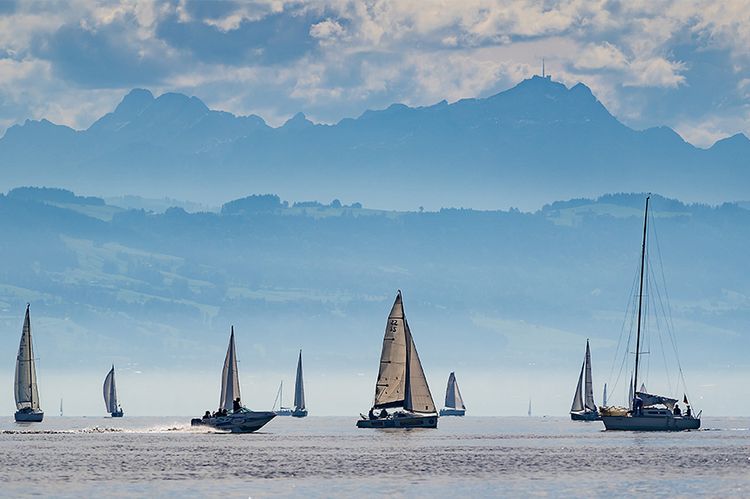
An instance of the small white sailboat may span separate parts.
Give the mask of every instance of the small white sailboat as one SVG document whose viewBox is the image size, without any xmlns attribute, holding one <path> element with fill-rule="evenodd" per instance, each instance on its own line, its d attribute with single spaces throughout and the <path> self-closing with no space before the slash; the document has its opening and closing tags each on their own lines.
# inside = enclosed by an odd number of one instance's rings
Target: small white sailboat
<svg viewBox="0 0 750 499">
<path fill-rule="evenodd" d="M 294 408 L 291 416 L 300 418 L 308 415 L 305 403 L 304 385 L 302 367 L 302 350 L 300 350 L 298 360 L 296 375 L 295 385 Z"/>
<path fill-rule="evenodd" d="M 387 321 L 381 354 L 380 367 L 376 383 L 374 403 L 367 416 L 361 414 L 361 419 L 356 422 L 358 428 L 437 428 L 438 416 L 403 308 L 401 291 L 399 290 Z M 388 413 L 389 408 L 402 408 L 394 412 Z"/>
<path fill-rule="evenodd" d="M 207 410 L 202 418 L 195 418 L 191 420 L 191 426 L 208 426 L 220 430 L 235 433 L 247 433 L 257 431 L 274 418 L 276 414 L 270 411 L 252 411 L 241 405 L 240 388 L 234 337 L 234 330 L 232 325 L 229 343 L 222 372 L 222 382 L 219 408 L 213 415 Z"/>
<path fill-rule="evenodd" d="M 63 415 L 63 400 L 61 397 L 60 403 L 60 407 L 59 416 L 62 417 Z"/>
<path fill-rule="evenodd" d="M 14 392 L 17 409 L 15 416 L 15 422 L 42 422 L 44 414 L 40 408 L 32 338 L 30 320 L 29 305 L 27 305 L 16 365 L 14 384 Z"/>
<path fill-rule="evenodd" d="M 530 417 L 532 416 L 532 412 L 531 399 L 529 401 L 528 407 L 527 416 Z"/>
<path fill-rule="evenodd" d="M 588 338 L 587 340 L 585 355 L 573 400 L 570 412 L 571 419 L 575 421 L 595 421 L 599 419 L 599 414 L 593 396 L 593 387 L 591 367 L 591 358 Z"/>
<path fill-rule="evenodd" d="M 454 372 L 451 372 L 448 379 L 445 400 L 445 406 L 440 411 L 439 416 L 464 416 L 465 414 L 466 408 L 462 398 Z"/>
<path fill-rule="evenodd" d="M 115 378 L 115 369 L 113 364 L 111 369 L 105 378 L 103 386 L 103 393 L 106 410 L 110 413 L 112 418 L 121 417 L 125 414 L 118 402 Z"/>
<path fill-rule="evenodd" d="M 640 264 L 640 278 L 636 328 L 635 363 L 633 375 L 630 385 L 630 394 L 629 409 L 615 407 L 602 407 L 601 417 L 607 430 L 644 431 L 677 431 L 700 428 L 700 415 L 693 416 L 685 394 L 684 402 L 687 406 L 687 412 L 683 415 L 677 407 L 677 399 L 647 393 L 644 383 L 638 391 L 641 340 L 642 330 L 646 323 L 643 311 L 644 285 L 644 277 L 646 265 L 646 250 L 647 246 L 649 197 L 646 198 Z"/>
<path fill-rule="evenodd" d="M 286 407 L 283 406 L 283 380 L 282 380 L 279 387 L 272 409 L 272 411 L 278 416 L 291 416 L 293 411 L 292 408 Z M 279 408 L 276 410 L 277 404 Z"/>
</svg>

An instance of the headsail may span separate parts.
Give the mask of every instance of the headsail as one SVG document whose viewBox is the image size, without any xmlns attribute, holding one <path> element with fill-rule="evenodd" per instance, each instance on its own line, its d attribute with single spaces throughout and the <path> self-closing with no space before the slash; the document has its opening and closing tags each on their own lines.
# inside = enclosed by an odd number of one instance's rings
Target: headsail
<svg viewBox="0 0 750 499">
<path fill-rule="evenodd" d="M 460 393 L 454 371 L 449 374 L 448 382 L 446 391 L 445 406 L 446 408 L 465 409 L 465 406 Z"/>
<path fill-rule="evenodd" d="M 405 385 L 404 409 L 414 412 L 421 413 L 432 413 L 436 412 L 434 402 L 430 392 L 417 350 L 406 319 L 404 317 L 404 327 L 407 339 Z"/>
<path fill-rule="evenodd" d="M 240 391 L 238 371 L 235 348 L 234 331 L 232 325 L 229 344 L 222 372 L 222 384 L 220 402 L 219 407 L 231 412 L 233 408 L 233 401 L 241 396 Z"/>
<path fill-rule="evenodd" d="M 401 292 L 399 291 L 389 315 L 384 336 L 379 369 L 375 393 L 374 408 L 382 408 L 402 406 L 404 402 L 404 391 L 406 356 L 405 324 Z"/>
<path fill-rule="evenodd" d="M 607 385 L 605 382 L 603 392 L 603 401 L 602 405 L 605 406 L 607 406 Z"/>
<path fill-rule="evenodd" d="M 105 379 L 103 386 L 103 392 L 106 409 L 110 413 L 118 412 L 118 405 L 116 389 L 114 364 Z"/>
<path fill-rule="evenodd" d="M 35 411 L 39 409 L 39 400 L 31 331 L 29 309 L 29 305 L 27 305 L 21 339 L 20 341 L 15 373 L 14 390 L 16 405 L 18 410 L 26 408 L 30 408 Z"/>
<path fill-rule="evenodd" d="M 305 400 L 303 379 L 302 364 L 302 351 L 300 350 L 298 361 L 296 376 L 295 388 L 294 405 L 296 410 L 305 410 Z"/>
<path fill-rule="evenodd" d="M 589 341 L 587 340 L 585 359 L 585 363 L 586 367 L 585 372 L 585 407 L 587 411 L 598 411 L 593 396 L 593 387 L 591 367 L 591 358 L 589 345 Z"/>
<path fill-rule="evenodd" d="M 582 366 L 574 396 L 570 412 L 578 412 L 583 411 L 584 407 L 583 399 L 582 394 L 582 389 L 584 373 L 585 365 L 585 360 Z"/>
</svg>

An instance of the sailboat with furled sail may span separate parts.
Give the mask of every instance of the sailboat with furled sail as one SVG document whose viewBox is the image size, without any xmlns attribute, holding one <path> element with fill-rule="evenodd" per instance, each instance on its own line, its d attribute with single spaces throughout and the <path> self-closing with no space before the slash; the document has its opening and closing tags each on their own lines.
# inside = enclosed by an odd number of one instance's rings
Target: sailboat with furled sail
<svg viewBox="0 0 750 499">
<path fill-rule="evenodd" d="M 113 364 L 111 369 L 105 378 L 103 386 L 103 393 L 106 409 L 110 413 L 112 418 L 119 417 L 123 417 L 124 413 L 118 402 L 115 378 L 115 369 Z"/>
<path fill-rule="evenodd" d="M 302 364 L 302 350 L 300 350 L 298 360 L 295 384 L 294 407 L 291 416 L 300 418 L 308 415 L 305 403 L 305 398 L 303 377 Z"/>
<path fill-rule="evenodd" d="M 15 422 L 42 422 L 44 414 L 40 408 L 31 330 L 29 305 L 27 305 L 16 364 L 14 384 L 14 392 L 17 409 L 15 416 Z"/>
<path fill-rule="evenodd" d="M 677 399 L 648 393 L 643 384 L 638 388 L 641 358 L 642 338 L 646 324 L 644 309 L 644 297 L 652 297 L 643 289 L 650 281 L 647 266 L 648 213 L 650 196 L 646 196 L 642 243 L 640 259 L 639 287 L 636 328 L 635 361 L 633 374 L 629 389 L 630 393 L 629 408 L 609 407 L 601 407 L 601 417 L 607 430 L 646 431 L 676 431 L 700 428 L 700 414 L 694 417 L 685 394 L 683 401 L 687 406 L 687 410 L 684 416 L 679 408 Z M 675 338 L 671 337 L 672 345 L 676 345 Z M 679 368 L 679 357 L 677 363 Z M 682 371 L 680 367 L 680 376 Z"/>
<path fill-rule="evenodd" d="M 401 292 L 399 290 L 388 318 L 383 341 L 378 377 L 376 382 L 374 403 L 367 416 L 363 415 L 357 423 L 358 428 L 437 428 L 438 416 L 404 311 Z M 391 413 L 386 410 L 392 408 L 402 408 Z"/>
<path fill-rule="evenodd" d="M 465 414 L 466 408 L 462 398 L 454 372 L 451 372 L 448 379 L 446 391 L 445 403 L 445 407 L 441 409 L 439 415 L 442 416 L 464 416 Z"/>
<path fill-rule="evenodd" d="M 222 371 L 222 380 L 219 409 L 213 414 L 208 410 L 202 418 L 195 418 L 191 420 L 191 426 L 208 426 L 215 429 L 235 433 L 247 433 L 257 431 L 274 418 L 276 414 L 270 411 L 252 411 L 246 408 L 241 404 L 239 379 L 235 347 L 234 330 L 232 325 L 230 339 Z"/>
<path fill-rule="evenodd" d="M 591 367 L 591 359 L 589 343 L 587 338 L 585 355 L 573 400 L 570 412 L 571 419 L 575 421 L 595 421 L 599 419 L 599 414 L 593 396 L 593 387 Z"/>
</svg>

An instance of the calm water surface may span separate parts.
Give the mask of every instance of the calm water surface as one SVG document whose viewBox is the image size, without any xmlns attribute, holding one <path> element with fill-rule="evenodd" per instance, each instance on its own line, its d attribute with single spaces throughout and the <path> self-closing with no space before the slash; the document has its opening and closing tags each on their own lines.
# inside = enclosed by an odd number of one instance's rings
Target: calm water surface
<svg viewBox="0 0 750 499">
<path fill-rule="evenodd" d="M 91 418 L 47 417 L 43 424 L 21 425 L 0 417 L 0 495 L 14 497 L 34 495 L 72 496 L 120 496 L 139 495 L 180 496 L 273 497 L 294 496 L 317 497 L 374 495 L 399 497 L 458 496 L 601 496 L 642 494 L 656 497 L 700 495 L 750 497 L 750 418 L 703 418 L 704 431 L 673 433 L 618 433 L 602 431 L 602 423 L 575 423 L 563 418 L 441 418 L 438 430 L 361 430 L 354 427 L 355 417 L 276 418 L 257 434 L 233 435 L 191 430 L 186 418 Z"/>
</svg>

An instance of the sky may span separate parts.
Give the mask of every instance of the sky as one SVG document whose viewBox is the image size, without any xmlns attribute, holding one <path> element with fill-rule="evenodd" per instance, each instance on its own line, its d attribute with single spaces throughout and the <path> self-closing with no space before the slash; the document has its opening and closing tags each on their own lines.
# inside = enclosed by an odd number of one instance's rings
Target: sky
<svg viewBox="0 0 750 499">
<path fill-rule="evenodd" d="M 381 0 L 363 1 L 329 0 L 302 2 L 271 0 L 234 2 L 180 1 L 116 1 L 20 2 L 0 0 L 0 135 L 11 125 L 40 118 L 82 129 L 113 108 L 132 87 L 144 87 L 158 93 L 176 91 L 199 97 L 211 107 L 242 115 L 257 114 L 276 127 L 301 110 L 314 122 L 331 123 L 397 102 L 414 106 L 495 94 L 541 71 L 542 57 L 553 78 L 569 86 L 583 81 L 615 116 L 633 128 L 669 125 L 694 145 L 706 147 L 718 139 L 740 132 L 750 135 L 750 10 L 743 1 L 597 1 Z"/>
</svg>

